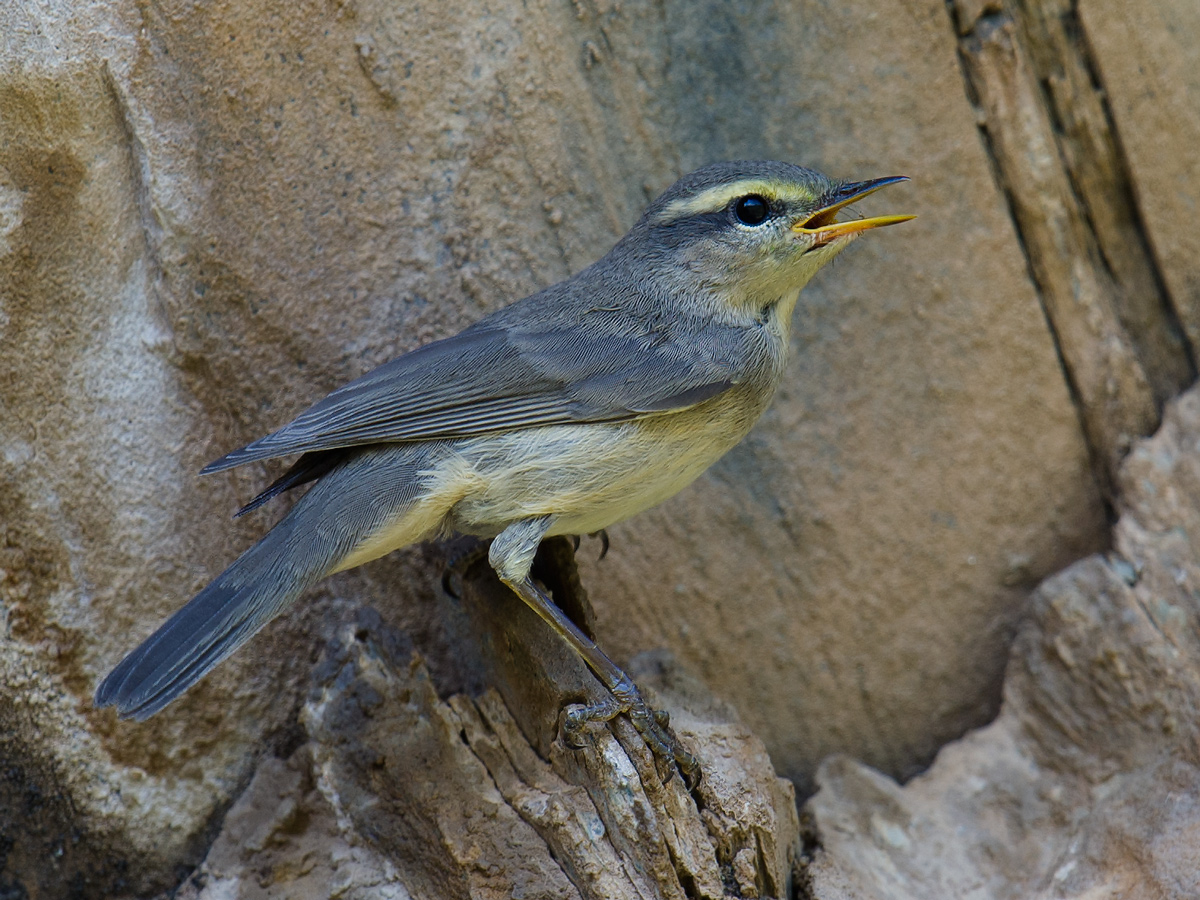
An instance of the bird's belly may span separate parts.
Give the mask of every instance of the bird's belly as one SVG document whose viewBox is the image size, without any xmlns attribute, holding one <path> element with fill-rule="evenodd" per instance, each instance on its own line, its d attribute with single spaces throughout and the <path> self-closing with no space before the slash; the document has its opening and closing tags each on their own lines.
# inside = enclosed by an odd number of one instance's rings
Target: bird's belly
<svg viewBox="0 0 1200 900">
<path fill-rule="evenodd" d="M 612 525 L 665 500 L 686 486 L 741 439 L 765 407 L 770 392 L 748 390 L 717 398 L 687 410 L 627 422 L 550 426 L 412 447 L 392 446 L 366 452 L 326 478 L 360 479 L 390 465 L 398 471 L 391 476 L 418 482 L 380 523 L 365 533 L 331 571 L 352 568 L 410 543 L 453 532 L 493 538 L 513 522 L 545 516 L 555 517 L 548 535 L 590 533 Z M 377 484 L 378 502 L 389 502 L 387 485 Z"/>
<path fill-rule="evenodd" d="M 453 530 L 488 536 L 521 519 L 552 515 L 556 520 L 547 534 L 577 534 L 598 531 L 659 503 L 680 491 L 741 439 L 751 423 L 746 416 L 707 415 L 704 406 L 694 410 L 625 423 L 546 427 L 465 441 L 455 449 L 474 485 L 455 506 L 448 522 Z"/>
</svg>

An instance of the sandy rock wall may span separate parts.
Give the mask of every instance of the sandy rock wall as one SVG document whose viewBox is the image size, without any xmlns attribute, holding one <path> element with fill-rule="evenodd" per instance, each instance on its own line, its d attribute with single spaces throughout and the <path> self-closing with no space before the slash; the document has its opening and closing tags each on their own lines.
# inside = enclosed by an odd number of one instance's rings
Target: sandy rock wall
<svg viewBox="0 0 1200 900">
<path fill-rule="evenodd" d="M 795 320 L 794 361 L 776 403 L 750 437 L 695 485 L 660 508 L 612 530 L 613 553 L 583 567 L 602 641 L 618 659 L 662 646 L 733 706 L 803 791 L 826 754 L 843 751 L 895 775 L 912 774 L 945 742 L 994 714 L 1008 645 L 1032 585 L 1107 541 L 1105 507 L 1121 452 L 1157 424 L 1160 403 L 1192 378 L 1200 286 L 1194 230 L 1180 227 L 1196 204 L 1194 53 L 1200 29 L 1188 0 L 1156 0 L 1132 23 L 1115 3 L 906 2 L 885 13 L 877 4 L 665 2 L 412 5 L 375 2 L 81 4 L 51 1 L 0 10 L 0 631 L 1 886 L 57 897 L 67 884 L 96 897 L 168 886 L 199 858 L 261 758 L 290 755 L 302 738 L 297 717 L 320 646 L 365 603 L 415 638 L 443 690 L 478 686 L 479 674 L 455 659 L 460 627 L 439 596 L 441 552 L 417 547 L 328 582 L 162 717 L 136 726 L 90 708 L 93 686 L 118 659 L 260 534 L 276 513 L 230 522 L 227 515 L 275 473 L 269 465 L 198 481 L 202 463 L 274 427 L 337 384 L 581 267 L 601 254 L 678 174 L 715 158 L 776 157 L 849 178 L 905 173 L 914 181 L 868 203 L 868 212 L 918 212 L 917 222 L 866 239 L 806 291 Z"/>
<path fill-rule="evenodd" d="M 803 896 L 825 900 L 894 900 L 934 897 L 1023 898 L 1143 897 L 1184 900 L 1200 894 L 1200 759 L 1197 726 L 1200 703 L 1200 616 L 1195 587 L 1200 577 L 1200 395 L 1194 389 L 1171 405 L 1159 434 L 1135 447 L 1119 474 L 1123 510 L 1111 552 L 1082 560 L 1040 585 L 1034 596 L 1030 619 L 1020 631 L 1007 674 L 1003 710 L 995 722 L 944 748 L 930 769 L 904 786 L 846 757 L 831 757 L 817 775 L 820 789 L 807 805 L 817 850 L 802 876 Z"/>
</svg>

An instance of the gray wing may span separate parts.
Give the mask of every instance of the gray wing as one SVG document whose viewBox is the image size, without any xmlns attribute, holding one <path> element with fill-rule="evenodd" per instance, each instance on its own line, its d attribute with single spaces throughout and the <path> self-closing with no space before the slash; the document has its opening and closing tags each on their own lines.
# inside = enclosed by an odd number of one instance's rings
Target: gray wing
<svg viewBox="0 0 1200 900">
<path fill-rule="evenodd" d="M 589 321 L 572 323 L 557 315 L 547 327 L 529 328 L 493 316 L 451 338 L 431 343 L 387 363 L 328 395 L 281 429 L 207 465 L 202 473 L 216 472 L 248 462 L 301 453 L 373 444 L 475 436 L 529 426 L 622 420 L 691 406 L 724 391 L 736 382 L 737 359 L 744 351 L 744 330 L 697 323 L 695 329 L 666 328 L 617 310 L 593 308 L 578 314 Z"/>
</svg>

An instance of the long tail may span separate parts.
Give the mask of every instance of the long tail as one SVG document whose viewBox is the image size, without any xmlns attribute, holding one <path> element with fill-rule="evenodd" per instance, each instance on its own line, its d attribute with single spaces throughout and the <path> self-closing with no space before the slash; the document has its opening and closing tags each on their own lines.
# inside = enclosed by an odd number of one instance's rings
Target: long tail
<svg viewBox="0 0 1200 900">
<path fill-rule="evenodd" d="M 419 491 L 418 474 L 426 455 L 394 449 L 366 452 L 344 464 L 316 484 L 280 523 L 189 602 L 113 669 L 96 690 L 95 703 L 98 707 L 115 705 L 120 715 L 142 721 L 164 708 L 240 647 L 307 589 L 335 569 L 361 542 L 404 515 Z"/>
</svg>

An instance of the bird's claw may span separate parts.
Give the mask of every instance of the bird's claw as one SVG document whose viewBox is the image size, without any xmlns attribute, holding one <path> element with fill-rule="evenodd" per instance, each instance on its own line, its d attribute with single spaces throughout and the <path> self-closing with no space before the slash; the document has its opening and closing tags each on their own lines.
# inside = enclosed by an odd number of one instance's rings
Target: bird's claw
<svg viewBox="0 0 1200 900">
<path fill-rule="evenodd" d="M 474 563 L 486 557 L 489 546 L 487 542 L 474 542 L 469 546 L 454 553 L 448 558 L 442 573 L 441 583 L 444 592 L 454 600 L 462 600 L 460 587 L 464 574 Z"/>
<path fill-rule="evenodd" d="M 603 560 L 608 554 L 610 547 L 610 540 L 606 529 L 601 529 L 597 531 L 589 533 L 587 537 L 594 538 L 598 538 L 601 542 L 601 550 L 598 556 L 598 561 Z M 581 545 L 581 537 L 578 535 L 571 535 L 574 550 L 578 552 Z"/>
<path fill-rule="evenodd" d="M 677 769 L 689 791 L 699 784 L 701 773 L 700 764 L 693 755 L 685 749 L 670 727 L 670 717 L 668 712 L 651 708 L 631 681 L 627 680 L 613 689 L 608 699 L 592 704 L 574 704 L 566 707 L 563 728 L 563 741 L 574 750 L 585 746 L 583 733 L 591 724 L 609 722 L 618 715 L 625 714 L 653 754 L 660 778 L 666 783 Z"/>
<path fill-rule="evenodd" d="M 610 540 L 606 529 L 600 529 L 600 530 L 589 534 L 589 537 L 595 538 L 599 538 L 601 542 L 601 550 L 597 560 L 603 560 L 607 555 L 610 548 Z"/>
</svg>

